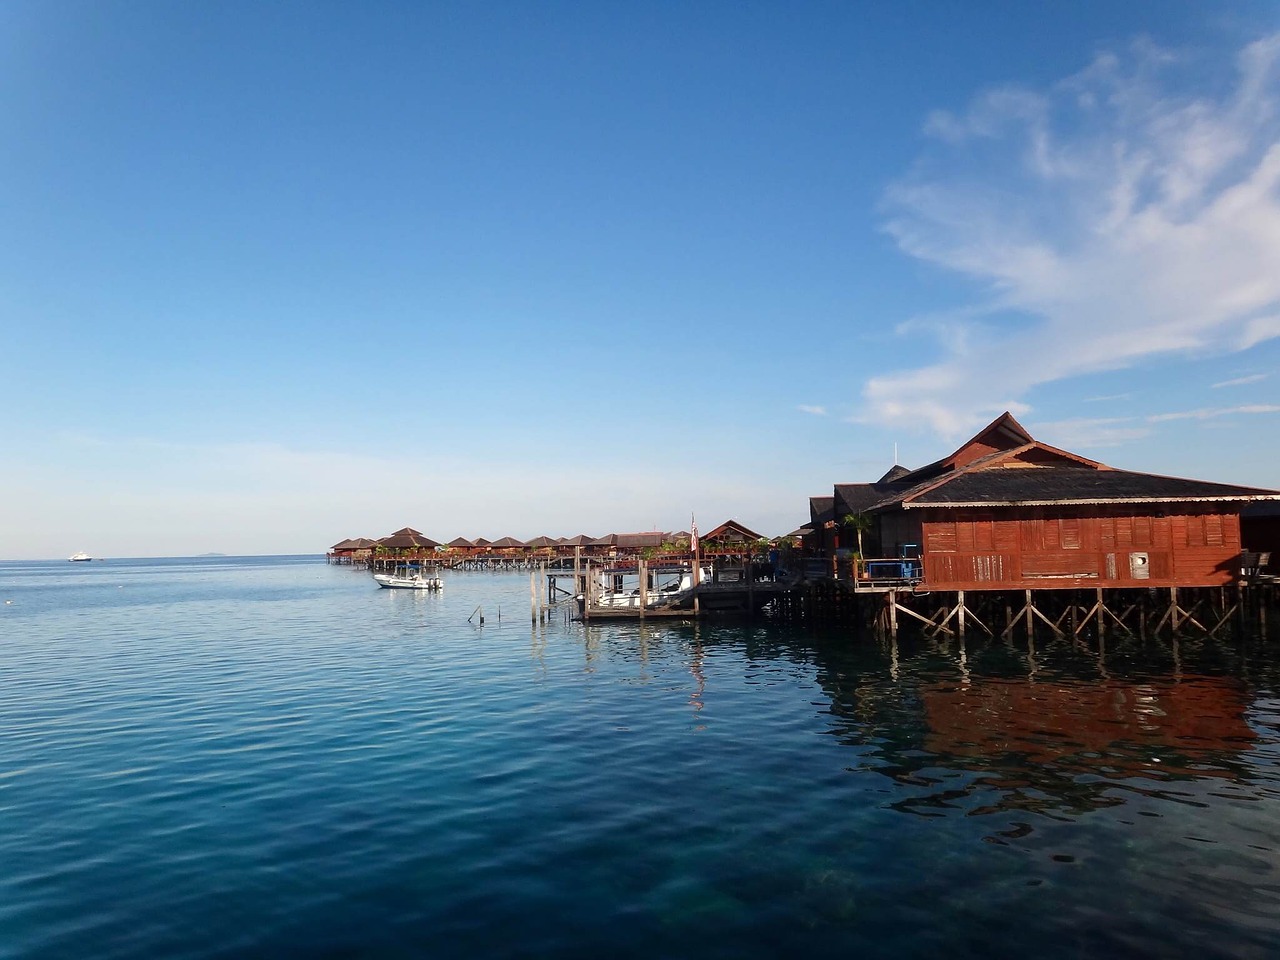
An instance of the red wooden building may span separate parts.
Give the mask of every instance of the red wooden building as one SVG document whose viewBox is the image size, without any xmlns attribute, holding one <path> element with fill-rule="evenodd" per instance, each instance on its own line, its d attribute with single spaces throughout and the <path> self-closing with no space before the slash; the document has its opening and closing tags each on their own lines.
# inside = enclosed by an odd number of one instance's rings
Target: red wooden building
<svg viewBox="0 0 1280 960">
<path fill-rule="evenodd" d="M 869 518 L 868 556 L 919 556 L 920 588 L 942 591 L 1020 589 L 1215 586 L 1231 583 L 1240 575 L 1241 511 L 1250 504 L 1280 500 L 1276 491 L 1124 471 L 1037 441 L 1007 412 L 950 455 L 913 471 L 896 468 L 875 484 L 837 484 L 834 512 L 846 509 Z"/>
</svg>

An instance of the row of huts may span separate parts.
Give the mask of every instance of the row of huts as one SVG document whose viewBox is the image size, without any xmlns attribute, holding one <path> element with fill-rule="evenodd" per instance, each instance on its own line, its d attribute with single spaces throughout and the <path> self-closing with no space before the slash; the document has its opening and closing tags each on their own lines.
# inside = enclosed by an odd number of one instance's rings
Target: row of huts
<svg viewBox="0 0 1280 960">
<path fill-rule="evenodd" d="M 412 528 L 406 527 L 388 536 L 378 539 L 360 538 L 344 540 L 332 546 L 328 554 L 331 561 L 361 563 L 376 557 L 419 557 L 430 556 L 462 559 L 481 557 L 512 559 L 548 559 L 582 557 L 616 560 L 643 556 L 684 555 L 690 552 L 692 537 L 690 531 L 666 532 L 611 533 L 600 537 L 581 535 L 559 538 L 541 536 L 525 541 L 509 536 L 494 540 L 459 537 L 447 542 L 437 541 Z M 709 555 L 754 552 L 770 541 L 735 520 L 730 520 L 699 536 L 699 551 Z"/>
<path fill-rule="evenodd" d="M 1222 586 L 1266 570 L 1266 560 L 1280 542 L 1280 491 L 1125 471 L 1037 440 L 1007 411 L 949 455 L 914 470 L 896 464 L 874 483 L 835 483 L 831 495 L 810 498 L 810 522 L 798 532 L 808 553 L 826 560 L 833 575 L 872 581 L 912 580 L 916 588 L 942 591 L 1028 589 Z"/>
<path fill-rule="evenodd" d="M 1280 495 L 1279 491 L 1122 470 L 1037 440 L 1007 411 L 947 456 L 913 470 L 897 464 L 873 483 L 834 483 L 831 494 L 809 498 L 809 523 L 782 537 L 769 539 L 732 519 L 699 536 L 699 550 L 706 555 L 758 554 L 780 545 L 797 548 L 808 561 L 793 568 L 873 585 L 909 584 L 917 590 L 959 591 L 1222 586 L 1250 577 L 1273 575 L 1270 556 L 1280 559 Z M 364 562 L 377 557 L 419 557 L 541 559 L 584 557 L 616 561 L 640 557 L 689 556 L 690 531 L 625 533 L 591 536 L 435 540 L 408 526 L 382 539 L 348 539 L 334 545 L 328 555 L 335 562 Z"/>
</svg>

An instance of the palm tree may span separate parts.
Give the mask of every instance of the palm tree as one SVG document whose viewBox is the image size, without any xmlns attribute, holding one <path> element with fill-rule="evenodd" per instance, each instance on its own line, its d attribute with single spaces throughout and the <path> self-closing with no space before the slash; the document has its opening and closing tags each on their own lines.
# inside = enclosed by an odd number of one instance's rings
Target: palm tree
<svg viewBox="0 0 1280 960">
<path fill-rule="evenodd" d="M 851 513 L 845 515 L 841 521 L 841 525 L 847 529 L 853 530 L 856 536 L 858 549 L 857 551 L 860 558 L 864 556 L 863 545 L 863 533 L 870 530 L 874 523 L 868 515 Z"/>
</svg>

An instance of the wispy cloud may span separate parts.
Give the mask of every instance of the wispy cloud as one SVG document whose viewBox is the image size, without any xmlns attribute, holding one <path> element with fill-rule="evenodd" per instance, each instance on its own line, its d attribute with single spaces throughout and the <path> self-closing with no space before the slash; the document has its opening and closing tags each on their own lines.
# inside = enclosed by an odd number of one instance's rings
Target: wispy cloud
<svg viewBox="0 0 1280 960">
<path fill-rule="evenodd" d="M 1053 445 L 1067 449 L 1079 449 L 1084 450 L 1119 446 L 1148 436 L 1152 430 L 1134 418 L 1122 418 L 1079 418 L 1036 424 L 1033 433 Z"/>
<path fill-rule="evenodd" d="M 1255 375 L 1244 376 L 1219 382 L 1212 384 L 1212 388 L 1216 389 L 1246 385 L 1263 381 L 1268 378 L 1269 374 L 1253 374 Z"/>
<path fill-rule="evenodd" d="M 1132 395 L 1129 393 L 1122 393 L 1120 394 L 1097 396 L 1085 398 L 1084 402 L 1106 402 L 1124 400 L 1129 399 Z"/>
<path fill-rule="evenodd" d="M 1240 415 L 1273 414 L 1280 413 L 1280 405 L 1266 404 L 1256 404 L 1252 405 L 1244 405 L 1228 408 L 1206 408 L 1187 411 L 1151 415 L 1146 418 L 1148 422 L 1155 423 L 1180 420 L 1203 420 L 1214 419 L 1227 416 Z"/>
<path fill-rule="evenodd" d="M 903 251 L 981 283 L 987 324 L 967 304 L 939 339 L 944 358 L 931 365 L 876 377 L 865 384 L 863 419 L 890 424 L 925 422 L 944 434 L 964 432 L 1004 408 L 1014 409 L 1038 385 L 1089 373 L 1127 367 L 1157 355 L 1243 350 L 1280 333 L 1280 61 L 1280 33 L 1248 45 L 1234 56 L 1234 81 L 1220 97 L 1176 94 L 1185 62 L 1144 42 L 1121 55 L 1102 55 L 1080 73 L 1040 92 L 1014 87 L 984 93 L 962 114 L 935 113 L 925 124 L 936 148 L 887 193 L 888 230 Z"/>
<path fill-rule="evenodd" d="M 805 413 L 818 416 L 823 416 L 827 415 L 827 410 L 824 406 L 810 405 L 805 405 L 801 404 L 797 409 Z"/>
</svg>

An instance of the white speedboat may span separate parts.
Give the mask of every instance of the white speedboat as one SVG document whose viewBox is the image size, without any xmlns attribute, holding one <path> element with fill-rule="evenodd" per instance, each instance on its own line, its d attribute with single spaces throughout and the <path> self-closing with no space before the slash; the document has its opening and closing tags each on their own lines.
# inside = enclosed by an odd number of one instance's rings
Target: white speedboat
<svg viewBox="0 0 1280 960">
<path fill-rule="evenodd" d="M 421 572 L 416 570 L 403 571 L 398 570 L 392 573 L 374 573 L 373 578 L 380 587 L 395 589 L 430 590 L 437 591 L 442 589 L 442 581 L 439 576 L 431 575 L 425 575 Z"/>
<path fill-rule="evenodd" d="M 69 561 L 74 562 L 88 561 L 92 560 L 92 556 L 82 551 L 74 554 L 68 558 Z"/>
<path fill-rule="evenodd" d="M 633 573 L 625 575 L 606 572 L 600 575 L 600 592 L 594 599 L 595 606 L 605 608 L 624 608 L 639 609 L 641 605 L 637 574 Z M 662 582 L 661 575 L 655 575 L 654 585 L 647 591 L 646 599 L 648 608 L 672 606 L 685 599 L 693 592 L 692 571 L 685 570 L 678 576 Z M 704 567 L 700 582 L 710 582 L 712 573 Z"/>
</svg>

